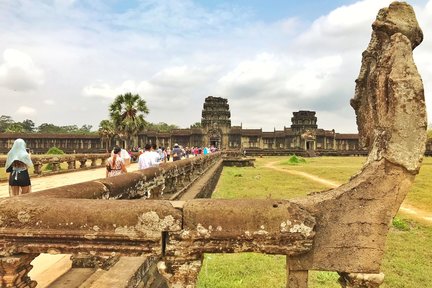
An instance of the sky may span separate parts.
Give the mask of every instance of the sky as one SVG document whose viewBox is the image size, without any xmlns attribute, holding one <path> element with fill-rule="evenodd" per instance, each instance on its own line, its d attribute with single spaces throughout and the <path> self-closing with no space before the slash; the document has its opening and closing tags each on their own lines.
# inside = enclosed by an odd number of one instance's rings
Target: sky
<svg viewBox="0 0 432 288">
<path fill-rule="evenodd" d="M 269 1 L 257 0 L 220 1 L 211 0 L 0 0 L 0 115 L 10 115 L 15 121 L 32 120 L 37 124 L 50 123 L 57 125 L 93 125 L 93 130 L 97 129 L 101 120 L 109 118 L 108 108 L 116 96 L 127 92 L 138 93 L 146 102 L 150 112 L 145 118 L 152 123 L 164 122 L 186 128 L 200 120 L 204 99 L 208 96 L 226 97 L 230 106 L 232 125 L 241 125 L 245 128 L 261 128 L 265 131 L 280 130 L 291 125 L 292 112 L 300 110 L 314 110 L 318 119 L 318 127 L 342 133 L 356 133 L 355 113 L 348 103 L 354 94 L 355 82 L 361 66 L 361 54 L 369 43 L 372 23 L 379 9 L 388 6 L 391 1 L 381 0 L 294 1 L 290 0 Z M 432 58 L 428 53 L 432 48 L 432 0 L 408 1 L 414 8 L 425 39 L 414 51 L 414 58 L 424 82 L 428 114 L 432 115 Z"/>
</svg>

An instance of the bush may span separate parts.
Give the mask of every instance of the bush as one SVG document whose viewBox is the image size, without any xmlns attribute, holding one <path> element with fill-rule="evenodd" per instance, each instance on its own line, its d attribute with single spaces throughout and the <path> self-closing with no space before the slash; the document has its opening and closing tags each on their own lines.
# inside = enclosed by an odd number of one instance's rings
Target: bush
<svg viewBox="0 0 432 288">
<path fill-rule="evenodd" d="M 64 151 L 54 146 L 55 147 L 52 147 L 48 150 L 46 154 L 51 155 L 60 155 L 65 154 Z M 52 170 L 52 164 L 47 164 L 45 168 L 43 169 L 48 170 Z"/>
<path fill-rule="evenodd" d="M 52 155 L 55 154 L 65 154 L 64 151 L 56 147 L 51 147 L 47 152 L 46 154 Z"/>
<path fill-rule="evenodd" d="M 295 165 L 299 164 L 306 163 L 306 160 L 304 158 L 295 155 L 291 156 L 287 161 L 282 162 L 282 164 L 289 165 Z"/>
</svg>

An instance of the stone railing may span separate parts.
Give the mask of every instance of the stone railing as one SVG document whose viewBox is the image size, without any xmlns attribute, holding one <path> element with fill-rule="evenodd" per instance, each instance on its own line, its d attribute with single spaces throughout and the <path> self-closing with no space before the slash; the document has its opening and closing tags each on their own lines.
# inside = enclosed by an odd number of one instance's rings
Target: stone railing
<svg viewBox="0 0 432 288">
<path fill-rule="evenodd" d="M 169 199 L 181 193 L 186 189 L 206 171 L 211 167 L 217 163 L 222 164 L 221 153 L 214 153 L 207 156 L 202 156 L 185 159 L 180 161 L 163 163 L 160 166 L 131 172 L 114 177 L 105 178 L 54 188 L 44 190 L 36 193 L 32 193 L 24 196 L 31 198 L 61 198 L 84 199 L 113 199 L 117 200 L 146 199 Z"/>
<path fill-rule="evenodd" d="M 39 176 L 57 174 L 57 173 L 72 172 L 78 169 L 88 169 L 97 168 L 105 165 L 105 160 L 111 155 L 108 153 L 104 153 L 102 154 L 75 154 L 53 155 L 31 155 L 31 157 L 34 167 L 29 169 L 32 174 Z M 4 167 L 6 160 L 6 156 L 0 156 L 0 167 Z M 50 164 L 51 168 L 50 170 L 43 170 L 43 165 Z M 60 167 L 63 163 L 67 167 Z"/>
<path fill-rule="evenodd" d="M 59 253 L 86 254 L 96 256 L 157 256 L 159 271 L 170 287 L 194 287 L 202 262 L 204 253 L 220 253 L 256 252 L 287 255 L 287 287 L 294 288 L 308 287 L 308 270 L 338 271 L 342 287 L 378 287 L 383 281 L 383 274 L 379 272 L 389 226 L 418 173 L 425 150 L 427 123 L 423 87 L 412 57 L 412 50 L 422 41 L 422 34 L 411 7 L 407 3 L 395 2 L 379 13 L 373 25 L 374 32 L 369 46 L 363 54 L 363 60 L 352 105 L 356 112 L 361 141 L 369 148 L 368 158 L 361 171 L 340 187 L 294 200 L 223 200 L 197 199 L 182 201 L 157 200 L 142 200 L 142 196 L 157 199 L 166 192 L 175 193 L 187 185 L 194 175 L 196 161 L 218 164 L 218 153 L 195 160 L 185 160 L 145 171 L 134 172 L 108 179 L 103 179 L 0 200 L 0 287 L 34 287 L 34 283 L 26 276 L 31 259 L 40 253 Z M 103 199 L 119 199 L 111 202 Z"/>
<path fill-rule="evenodd" d="M 131 172 L 114 177 L 101 179 L 50 189 L 13 198 L 9 198 L 6 202 L 16 200 L 22 203 L 15 207 L 26 208 L 27 212 L 21 211 L 20 215 L 32 218 L 24 221 L 28 229 L 35 224 L 36 231 L 41 224 L 42 229 L 31 237 L 12 236 L 16 230 L 8 219 L 12 219 L 15 212 L 9 211 L 7 215 L 0 212 L 0 226 L 4 224 L 9 227 L 2 231 L 0 241 L 0 287 L 34 287 L 35 283 L 24 276 L 32 267 L 28 264 L 40 253 L 52 253 L 57 252 L 74 254 L 74 265 L 82 265 L 81 261 L 88 263 L 90 258 L 101 259 L 105 256 L 107 251 L 111 251 L 108 255 L 110 259 L 123 255 L 131 256 L 150 254 L 139 252 L 141 245 L 148 246 L 149 251 L 162 249 L 160 239 L 162 233 L 155 232 L 170 226 L 177 227 L 179 221 L 177 208 L 171 209 L 171 203 L 162 199 L 176 199 L 203 175 L 207 172 L 213 173 L 209 177 L 215 180 L 211 186 L 201 185 L 195 195 L 209 195 L 213 190 L 219 176 L 222 165 L 222 159 L 220 153 L 206 155 L 163 164 L 157 167 Z M 129 237 L 135 233 L 131 222 L 133 215 L 139 216 L 144 233 L 152 239 L 143 241 Z M 102 232 L 114 218 L 123 219 L 112 227 L 119 225 L 111 236 L 109 231 Z M 7 248 L 9 240 L 20 242 L 19 249 L 14 252 Z M 91 225 L 92 231 L 105 236 L 93 238 L 86 230 L 86 225 Z M 161 214 L 166 214 L 161 224 L 156 220 Z M 147 235 L 147 224 L 156 229 Z M 63 223 L 58 222 L 64 215 L 67 219 L 72 215 L 70 219 Z M 35 206 L 39 206 L 37 216 L 31 212 Z M 98 253 L 90 255 L 88 250 L 95 248 Z M 28 246 L 33 246 L 30 250 L 26 251 L 20 249 Z M 117 208 L 112 211 L 110 203 L 114 203 Z M 92 218 L 100 224 L 93 223 L 86 217 Z M 87 214 L 90 209 L 94 212 L 93 217 Z M 100 215 L 108 221 L 100 222 Z M 77 201 L 84 201 L 76 207 Z M 95 241 L 100 244 L 94 245 L 90 243 Z M 115 252 L 119 247 L 123 252 Z M 34 206 L 25 203 L 35 202 Z M 116 199 L 119 201 L 106 201 L 110 199 Z M 111 216 L 103 215 L 107 211 Z M 88 206 L 83 202 L 93 203 Z M 117 209 L 125 209 L 124 213 Z M 11 276 L 17 272 L 19 276 Z M 52 209 L 45 210 L 49 205 Z M 64 229 L 70 230 L 64 234 Z M 153 200 L 142 201 L 149 198 Z M 6 254 L 16 255 L 10 257 Z M 82 213 L 82 208 L 87 211 Z M 34 242 L 40 242 L 34 246 Z"/>
</svg>

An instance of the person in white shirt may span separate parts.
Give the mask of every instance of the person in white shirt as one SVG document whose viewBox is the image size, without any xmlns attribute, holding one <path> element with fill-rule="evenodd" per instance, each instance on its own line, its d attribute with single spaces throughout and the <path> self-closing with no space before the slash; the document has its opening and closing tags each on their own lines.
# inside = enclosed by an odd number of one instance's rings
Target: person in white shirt
<svg viewBox="0 0 432 288">
<path fill-rule="evenodd" d="M 150 144 L 146 144 L 144 153 L 139 156 L 138 163 L 139 169 L 144 169 L 156 166 L 159 164 L 156 160 L 154 153 L 151 152 L 151 146 Z"/>
<path fill-rule="evenodd" d="M 157 145 L 155 144 L 153 144 L 151 150 L 151 152 L 154 158 L 154 160 L 157 164 L 158 166 L 161 162 L 161 158 L 160 155 L 157 150 Z"/>
<path fill-rule="evenodd" d="M 124 161 L 126 167 L 130 165 L 131 163 L 131 157 L 128 151 L 124 149 L 121 149 L 120 156 Z"/>
</svg>

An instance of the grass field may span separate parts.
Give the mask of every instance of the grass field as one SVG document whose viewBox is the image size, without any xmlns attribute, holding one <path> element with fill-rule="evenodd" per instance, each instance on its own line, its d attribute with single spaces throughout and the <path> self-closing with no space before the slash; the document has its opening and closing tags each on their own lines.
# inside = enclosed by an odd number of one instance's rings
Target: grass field
<svg viewBox="0 0 432 288">
<path fill-rule="evenodd" d="M 264 166 L 272 161 L 277 168 L 296 170 L 305 172 L 340 183 L 345 182 L 360 169 L 365 159 L 361 157 L 327 157 L 306 159 L 306 163 L 292 165 L 287 161 L 288 157 L 257 158 L 256 168 L 243 168 L 225 167 L 215 192 L 212 198 L 261 198 L 286 199 L 305 195 L 309 192 L 318 191 L 329 187 L 301 177 L 269 169 Z M 385 274 L 385 283 L 380 287 L 391 288 L 432 288 L 432 225 L 425 223 L 421 223 L 399 214 L 387 238 L 386 253 L 382 266 L 382 270 Z M 285 256 L 264 255 L 251 253 L 241 254 L 206 254 L 197 287 L 251 288 L 257 287 L 261 288 L 286 287 Z M 432 211 L 432 195 L 429 191 L 432 186 L 432 158 L 426 158 L 411 190 L 405 202 L 418 208 L 428 211 Z M 333 272 L 323 272 L 311 271 L 309 275 L 309 287 L 322 288 L 341 287 L 337 282 L 338 275 Z"/>
</svg>

